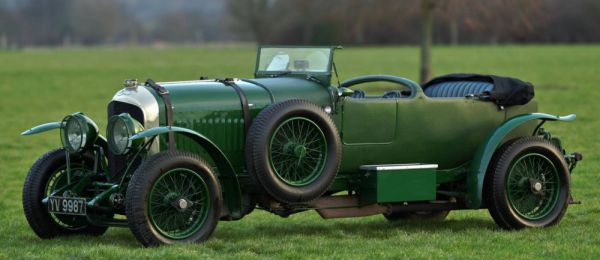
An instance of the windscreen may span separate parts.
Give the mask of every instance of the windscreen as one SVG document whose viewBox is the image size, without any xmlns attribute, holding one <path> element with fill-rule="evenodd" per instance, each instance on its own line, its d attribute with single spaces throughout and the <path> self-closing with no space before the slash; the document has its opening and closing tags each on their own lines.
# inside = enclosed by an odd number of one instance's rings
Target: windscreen
<svg viewBox="0 0 600 260">
<path fill-rule="evenodd" d="M 260 51 L 258 66 L 257 71 L 264 72 L 329 72 L 329 65 L 331 53 L 331 48 L 296 48 L 288 47 L 284 48 L 280 47 L 263 47 Z"/>
</svg>

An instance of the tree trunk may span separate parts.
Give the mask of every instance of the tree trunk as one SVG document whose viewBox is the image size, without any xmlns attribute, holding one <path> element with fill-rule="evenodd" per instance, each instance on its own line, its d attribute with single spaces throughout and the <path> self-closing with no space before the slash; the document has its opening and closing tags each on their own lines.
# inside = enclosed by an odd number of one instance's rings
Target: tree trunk
<svg viewBox="0 0 600 260">
<path fill-rule="evenodd" d="M 8 47 L 8 41 L 6 35 L 2 34 L 0 37 L 0 49 L 7 49 Z"/>
<path fill-rule="evenodd" d="M 356 23 L 354 29 L 354 40 L 356 44 L 363 44 L 365 40 L 364 33 L 364 25 L 365 19 L 363 13 L 359 14 L 355 21 Z"/>
<path fill-rule="evenodd" d="M 459 44 L 459 27 L 456 18 L 451 18 L 450 21 L 449 26 L 450 38 L 450 42 L 452 46 L 455 46 Z"/>
<path fill-rule="evenodd" d="M 420 46 L 421 52 L 421 56 L 420 79 L 421 83 L 425 83 L 430 79 L 431 75 L 431 51 L 433 23 L 433 12 L 435 5 L 433 1 L 436 0 L 422 0 L 421 7 L 421 17 L 422 21 L 421 36 L 421 42 Z"/>
</svg>

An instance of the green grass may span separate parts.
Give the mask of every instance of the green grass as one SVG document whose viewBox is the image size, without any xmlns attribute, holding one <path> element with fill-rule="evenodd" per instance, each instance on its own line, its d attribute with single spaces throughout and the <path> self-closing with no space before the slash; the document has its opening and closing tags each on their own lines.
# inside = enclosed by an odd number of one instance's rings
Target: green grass
<svg viewBox="0 0 600 260">
<path fill-rule="evenodd" d="M 534 82 L 540 111 L 556 114 L 577 113 L 578 119 L 571 123 L 548 123 L 547 128 L 561 137 L 567 149 L 581 151 L 586 156 L 573 175 L 573 195 L 584 204 L 571 206 L 560 225 L 550 228 L 508 232 L 498 229 L 485 210 L 452 212 L 447 221 L 440 223 L 389 223 L 381 216 L 333 220 L 321 220 L 315 212 L 300 213 L 285 219 L 262 212 L 256 212 L 237 222 L 221 222 L 210 240 L 203 244 L 182 245 L 147 249 L 142 249 L 128 229 L 111 228 L 103 237 L 91 238 L 78 236 L 51 240 L 39 240 L 26 223 L 21 204 L 21 189 L 27 171 L 36 158 L 48 150 L 60 146 L 58 131 L 27 137 L 18 136 L 20 132 L 34 125 L 60 119 L 70 112 L 81 111 L 95 119 L 103 133 L 106 126 L 106 105 L 125 78 L 152 79 L 163 81 L 194 79 L 200 76 L 223 77 L 251 77 L 256 53 L 253 47 L 148 49 L 144 48 L 110 49 L 42 49 L 0 53 L 0 184 L 0 258 L 136 258 L 149 257 L 218 258 L 395 258 L 399 257 L 424 258 L 547 258 L 597 258 L 600 254 L 600 216 L 599 159 L 600 142 L 598 136 L 600 128 L 600 46 L 511 46 L 489 47 L 435 47 L 433 54 L 434 73 L 471 72 L 509 75 Z M 365 74 L 391 74 L 416 79 L 418 64 L 418 49 L 406 47 L 387 47 L 383 48 L 349 48 L 338 52 L 336 58 L 341 79 Z"/>
</svg>

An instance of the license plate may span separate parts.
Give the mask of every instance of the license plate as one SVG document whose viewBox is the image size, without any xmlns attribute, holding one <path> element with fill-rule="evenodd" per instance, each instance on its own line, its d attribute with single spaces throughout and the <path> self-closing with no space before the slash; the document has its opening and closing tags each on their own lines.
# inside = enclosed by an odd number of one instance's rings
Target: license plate
<svg viewBox="0 0 600 260">
<path fill-rule="evenodd" d="M 79 215 L 86 215 L 86 202 L 85 198 L 78 198 L 56 197 L 48 197 L 48 212 L 56 214 Z"/>
</svg>

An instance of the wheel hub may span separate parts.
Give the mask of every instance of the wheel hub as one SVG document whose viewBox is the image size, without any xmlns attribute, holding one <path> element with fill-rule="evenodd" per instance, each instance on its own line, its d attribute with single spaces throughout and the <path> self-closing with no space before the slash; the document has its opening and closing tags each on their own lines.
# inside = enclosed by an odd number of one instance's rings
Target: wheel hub
<svg viewBox="0 0 600 260">
<path fill-rule="evenodd" d="M 297 145 L 294 149 L 293 151 L 295 156 L 300 159 L 305 157 L 307 152 L 307 148 L 302 145 Z"/>
<path fill-rule="evenodd" d="M 299 159 L 301 159 L 305 157 L 307 153 L 307 149 L 304 145 L 293 142 L 287 142 L 283 147 L 283 151 Z"/>
<path fill-rule="evenodd" d="M 530 188 L 532 192 L 533 193 L 537 195 L 543 195 L 543 187 L 542 182 L 536 179 L 530 178 L 529 180 L 530 184 Z"/>
<path fill-rule="evenodd" d="M 193 202 L 185 198 L 178 197 L 169 204 L 172 206 L 177 210 L 181 212 L 183 212 L 187 210 L 193 206 L 194 204 Z"/>
<path fill-rule="evenodd" d="M 188 204 L 187 200 L 183 199 L 179 199 L 177 205 L 179 208 L 180 209 L 186 209 L 188 208 Z"/>
</svg>

